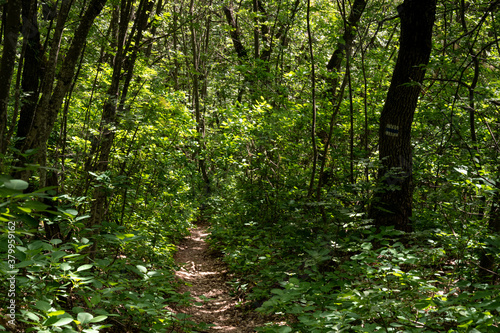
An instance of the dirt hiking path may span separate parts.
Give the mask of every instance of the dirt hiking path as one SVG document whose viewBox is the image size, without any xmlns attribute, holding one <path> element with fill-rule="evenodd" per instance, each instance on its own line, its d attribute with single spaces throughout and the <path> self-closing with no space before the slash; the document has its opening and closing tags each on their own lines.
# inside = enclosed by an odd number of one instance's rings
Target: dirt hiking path
<svg viewBox="0 0 500 333">
<path fill-rule="evenodd" d="M 189 307 L 178 309 L 178 311 L 192 316 L 188 319 L 198 323 L 202 322 L 216 325 L 203 332 L 231 332 L 238 333 L 255 332 L 254 327 L 264 325 L 268 320 L 258 313 L 246 311 L 237 306 L 239 300 L 229 295 L 230 287 L 225 283 L 228 279 L 226 265 L 209 253 L 208 244 L 204 241 L 208 234 L 206 225 L 201 225 L 191 230 L 191 235 L 182 241 L 175 256 L 175 262 L 183 267 L 175 273 L 178 278 L 187 283 L 181 286 L 179 292 L 190 292 L 192 297 L 203 305 L 199 306 L 193 305 Z"/>
</svg>

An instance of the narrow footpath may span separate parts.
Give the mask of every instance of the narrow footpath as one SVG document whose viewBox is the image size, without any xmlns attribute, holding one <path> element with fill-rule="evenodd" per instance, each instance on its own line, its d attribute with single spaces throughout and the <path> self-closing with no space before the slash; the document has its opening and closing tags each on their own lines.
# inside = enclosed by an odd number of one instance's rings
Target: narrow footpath
<svg viewBox="0 0 500 333">
<path fill-rule="evenodd" d="M 210 254 L 205 239 L 208 235 L 207 226 L 199 226 L 191 230 L 191 235 L 184 239 L 178 247 L 179 249 L 175 257 L 176 263 L 182 267 L 176 273 L 177 277 L 185 282 L 180 288 L 179 293 L 189 292 L 196 302 L 202 306 L 194 305 L 176 310 L 191 316 L 189 320 L 199 323 L 213 324 L 214 326 L 203 332 L 232 332 L 239 333 L 254 332 L 254 327 L 263 325 L 268 321 L 261 315 L 255 312 L 243 310 L 238 304 L 239 300 L 230 296 L 230 288 L 227 284 L 227 269 L 224 263 Z"/>
</svg>

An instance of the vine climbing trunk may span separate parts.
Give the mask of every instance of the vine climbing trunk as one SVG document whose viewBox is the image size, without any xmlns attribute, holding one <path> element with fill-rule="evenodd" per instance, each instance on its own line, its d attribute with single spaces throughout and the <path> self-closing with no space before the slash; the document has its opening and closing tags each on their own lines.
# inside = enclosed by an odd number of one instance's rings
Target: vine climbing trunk
<svg viewBox="0 0 500 333">
<path fill-rule="evenodd" d="M 379 126 L 379 158 L 381 162 L 378 175 L 379 187 L 375 194 L 373 205 L 370 212 L 370 217 L 374 219 L 376 227 L 393 226 L 400 230 L 411 231 L 412 201 L 413 188 L 412 181 L 412 161 L 411 128 L 425 72 L 425 68 L 429 61 L 432 45 L 432 30 L 435 20 L 436 0 L 406 0 L 398 8 L 401 24 L 400 48 L 387 97 L 381 114 Z"/>
</svg>

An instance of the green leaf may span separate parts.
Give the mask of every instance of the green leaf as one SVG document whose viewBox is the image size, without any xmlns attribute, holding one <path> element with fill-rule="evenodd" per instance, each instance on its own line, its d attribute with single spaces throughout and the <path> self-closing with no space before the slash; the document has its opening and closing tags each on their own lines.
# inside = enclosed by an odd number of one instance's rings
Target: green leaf
<svg viewBox="0 0 500 333">
<path fill-rule="evenodd" d="M 78 267 L 77 271 L 80 271 L 87 270 L 93 267 L 93 265 L 91 264 L 85 264 L 83 265 L 79 267 Z"/>
<path fill-rule="evenodd" d="M 63 310 L 57 310 L 59 311 L 55 311 L 47 313 L 47 314 L 49 317 L 58 316 L 63 314 L 66 312 Z"/>
<path fill-rule="evenodd" d="M 105 315 L 100 315 L 96 317 L 95 317 L 89 321 L 91 322 L 89 323 L 95 323 L 103 321 L 107 319 L 109 317 Z"/>
<path fill-rule="evenodd" d="M 50 206 L 43 203 L 39 201 L 33 200 L 29 200 L 31 201 L 26 201 L 23 205 L 24 208 L 28 208 L 34 210 L 43 211 L 50 207 Z"/>
<path fill-rule="evenodd" d="M 29 260 L 27 261 L 23 261 L 16 264 L 16 268 L 21 268 L 29 266 L 31 266 L 34 262 L 33 260 Z"/>
<path fill-rule="evenodd" d="M 12 179 L 4 182 L 4 186 L 9 189 L 21 191 L 27 189 L 29 185 L 26 181 L 17 179 Z"/>
<path fill-rule="evenodd" d="M 40 319 L 40 317 L 36 314 L 32 312 L 27 311 L 23 313 L 24 316 L 36 322 L 38 322 Z"/>
<path fill-rule="evenodd" d="M 101 296 L 98 294 L 95 295 L 91 298 L 90 303 L 94 306 L 100 302 L 101 300 Z"/>
<path fill-rule="evenodd" d="M 66 325 L 74 321 L 73 320 L 73 319 L 69 317 L 65 317 L 67 318 L 62 318 L 55 322 L 56 323 L 51 324 L 51 326 L 61 326 Z"/>
<path fill-rule="evenodd" d="M 454 167 L 455 170 L 460 173 L 466 176 L 467 176 L 468 173 L 467 168 L 466 166 L 461 166 L 459 167 Z"/>
<path fill-rule="evenodd" d="M 147 268 L 141 265 L 136 265 L 137 269 L 141 272 L 145 274 L 147 273 Z"/>
<path fill-rule="evenodd" d="M 64 271 L 70 270 L 73 267 L 67 263 L 63 263 L 60 265 L 60 269 L 62 269 Z"/>
<path fill-rule="evenodd" d="M 83 324 L 89 323 L 94 318 L 92 314 L 85 312 L 80 312 L 79 314 L 78 312 L 77 319 L 78 321 Z"/>
<path fill-rule="evenodd" d="M 41 300 L 36 302 L 35 307 L 36 308 L 45 312 L 47 312 L 51 309 L 51 305 L 47 302 L 45 301 L 41 301 Z"/>
<path fill-rule="evenodd" d="M 77 216 L 78 214 L 78 212 L 76 210 L 72 209 L 66 209 L 58 208 L 59 212 L 60 212 L 67 216 L 72 218 Z"/>
<path fill-rule="evenodd" d="M 52 260 L 54 262 L 55 262 L 60 258 L 66 255 L 67 253 L 63 251 L 56 251 L 51 254 Z"/>
</svg>

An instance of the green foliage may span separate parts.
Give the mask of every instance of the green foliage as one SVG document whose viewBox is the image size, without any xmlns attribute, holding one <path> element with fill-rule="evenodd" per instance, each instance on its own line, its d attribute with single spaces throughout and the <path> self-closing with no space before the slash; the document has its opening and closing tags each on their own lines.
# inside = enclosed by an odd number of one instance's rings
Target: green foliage
<svg viewBox="0 0 500 333">
<path fill-rule="evenodd" d="M 213 227 L 214 243 L 221 248 L 230 267 L 241 274 L 238 282 L 233 284 L 235 291 L 248 293 L 248 298 L 259 307 L 258 311 L 295 318 L 288 323 L 290 329 L 277 326 L 262 327 L 259 332 L 334 332 L 338 331 L 363 332 L 389 331 L 400 332 L 434 332 L 443 330 L 447 332 L 496 332 L 498 323 L 500 289 L 496 286 L 477 282 L 477 276 L 469 266 L 477 261 L 477 257 L 465 255 L 463 240 L 436 230 L 416 234 L 412 238 L 394 242 L 394 237 L 400 237 L 400 232 L 389 229 L 379 233 L 372 229 L 347 230 L 347 234 L 332 233 L 324 235 L 304 234 L 296 223 L 293 229 L 284 226 L 292 221 L 286 220 L 267 228 L 260 226 L 258 222 L 249 222 L 237 227 L 238 233 L 234 234 L 235 223 L 228 224 L 221 222 Z"/>
<path fill-rule="evenodd" d="M 2 277 L 16 274 L 17 321 L 25 331 L 53 332 L 140 331 L 159 332 L 203 330 L 207 327 L 174 312 L 173 307 L 192 303 L 190 296 L 176 293 L 174 247 L 197 219 L 211 222 L 210 244 L 216 253 L 221 253 L 237 278 L 231 282 L 235 295 L 244 297 L 249 308 L 281 316 L 286 326 L 270 324 L 259 329 L 263 332 L 492 332 L 499 330 L 498 265 L 500 258 L 498 207 L 500 172 L 498 165 L 500 62 L 498 14 L 488 1 L 439 1 L 433 39 L 433 49 L 411 131 L 413 150 L 413 235 L 402 234 L 391 229 L 375 230 L 367 217 L 377 185 L 379 119 L 397 56 L 400 24 L 394 0 L 369 1 L 356 29 L 349 65 L 350 81 L 347 85 L 345 56 L 338 72 L 325 68 L 338 46 L 346 45 L 343 34 L 352 2 L 313 1 L 311 12 L 314 65 L 308 51 L 304 4 L 299 1 L 260 1 L 256 11 L 251 1 L 232 2 L 233 13 L 247 58 L 238 58 L 223 9 L 226 2 L 194 1 L 192 11 L 180 2 L 130 1 L 130 8 L 115 0 L 109 1 L 92 26 L 72 82 L 63 107 L 52 114 L 56 121 L 44 152 L 21 148 L 23 138 L 16 138 L 16 123 L 24 116 L 30 93 L 23 90 L 26 39 L 19 45 L 14 77 L 5 117 L 7 150 L 0 152 L 0 171 L 14 177 L 0 176 L 0 248 Z M 67 22 L 47 21 L 40 6 L 37 14 L 43 49 L 41 73 L 59 73 L 87 1 L 72 4 Z M 316 69 L 317 142 L 318 166 L 325 162 L 322 176 L 317 169 L 313 182 L 324 186 L 309 193 L 313 162 L 311 138 L 311 65 Z M 105 124 L 105 104 L 117 76 L 116 113 L 112 124 Z M 57 63 L 47 63 L 56 24 L 64 26 Z M 139 3 L 150 4 L 142 40 L 137 41 Z M 121 71 L 115 72 L 120 29 L 126 29 Z M 113 133 L 109 159 L 100 160 L 105 135 Z M 5 296 L 10 285 L 2 278 L 0 294 Z M 97 200 L 102 200 L 103 210 L 92 214 Z M 479 267 L 486 257 L 492 261 L 492 267 Z M 336 89 L 336 99 L 332 99 L 330 89 Z M 52 186 L 42 189 L 48 178 Z M 395 190 L 396 184 L 382 189 Z"/>
<path fill-rule="evenodd" d="M 174 246 L 156 250 L 144 242 L 145 237 L 140 234 L 127 233 L 123 227 L 109 226 L 98 235 L 87 229 L 81 230 L 78 235 L 60 239 L 42 240 L 33 235 L 39 234 L 38 225 L 32 223 L 40 218 L 44 212 L 53 214 L 43 218 L 43 223 L 48 223 L 51 218 L 65 230 L 69 230 L 68 226 L 81 227 L 76 210 L 58 208 L 58 212 L 46 210 L 49 206 L 33 200 L 44 198 L 58 202 L 58 197 L 53 197 L 43 191 L 23 193 L 29 186 L 24 181 L 3 177 L 0 189 L 2 199 L 2 234 L 0 240 L 2 257 L 1 268 L 2 282 L 1 289 L 4 296 L 9 288 L 7 278 L 14 276 L 16 280 L 15 296 L 17 311 L 16 322 L 27 332 L 96 332 L 117 325 L 132 330 L 147 332 L 168 332 L 177 325 L 190 325 L 168 308 L 173 304 L 188 304 L 192 298 L 187 295 L 177 293 L 172 267 Z M 145 256 L 153 257 L 154 261 L 143 262 Z"/>
</svg>

